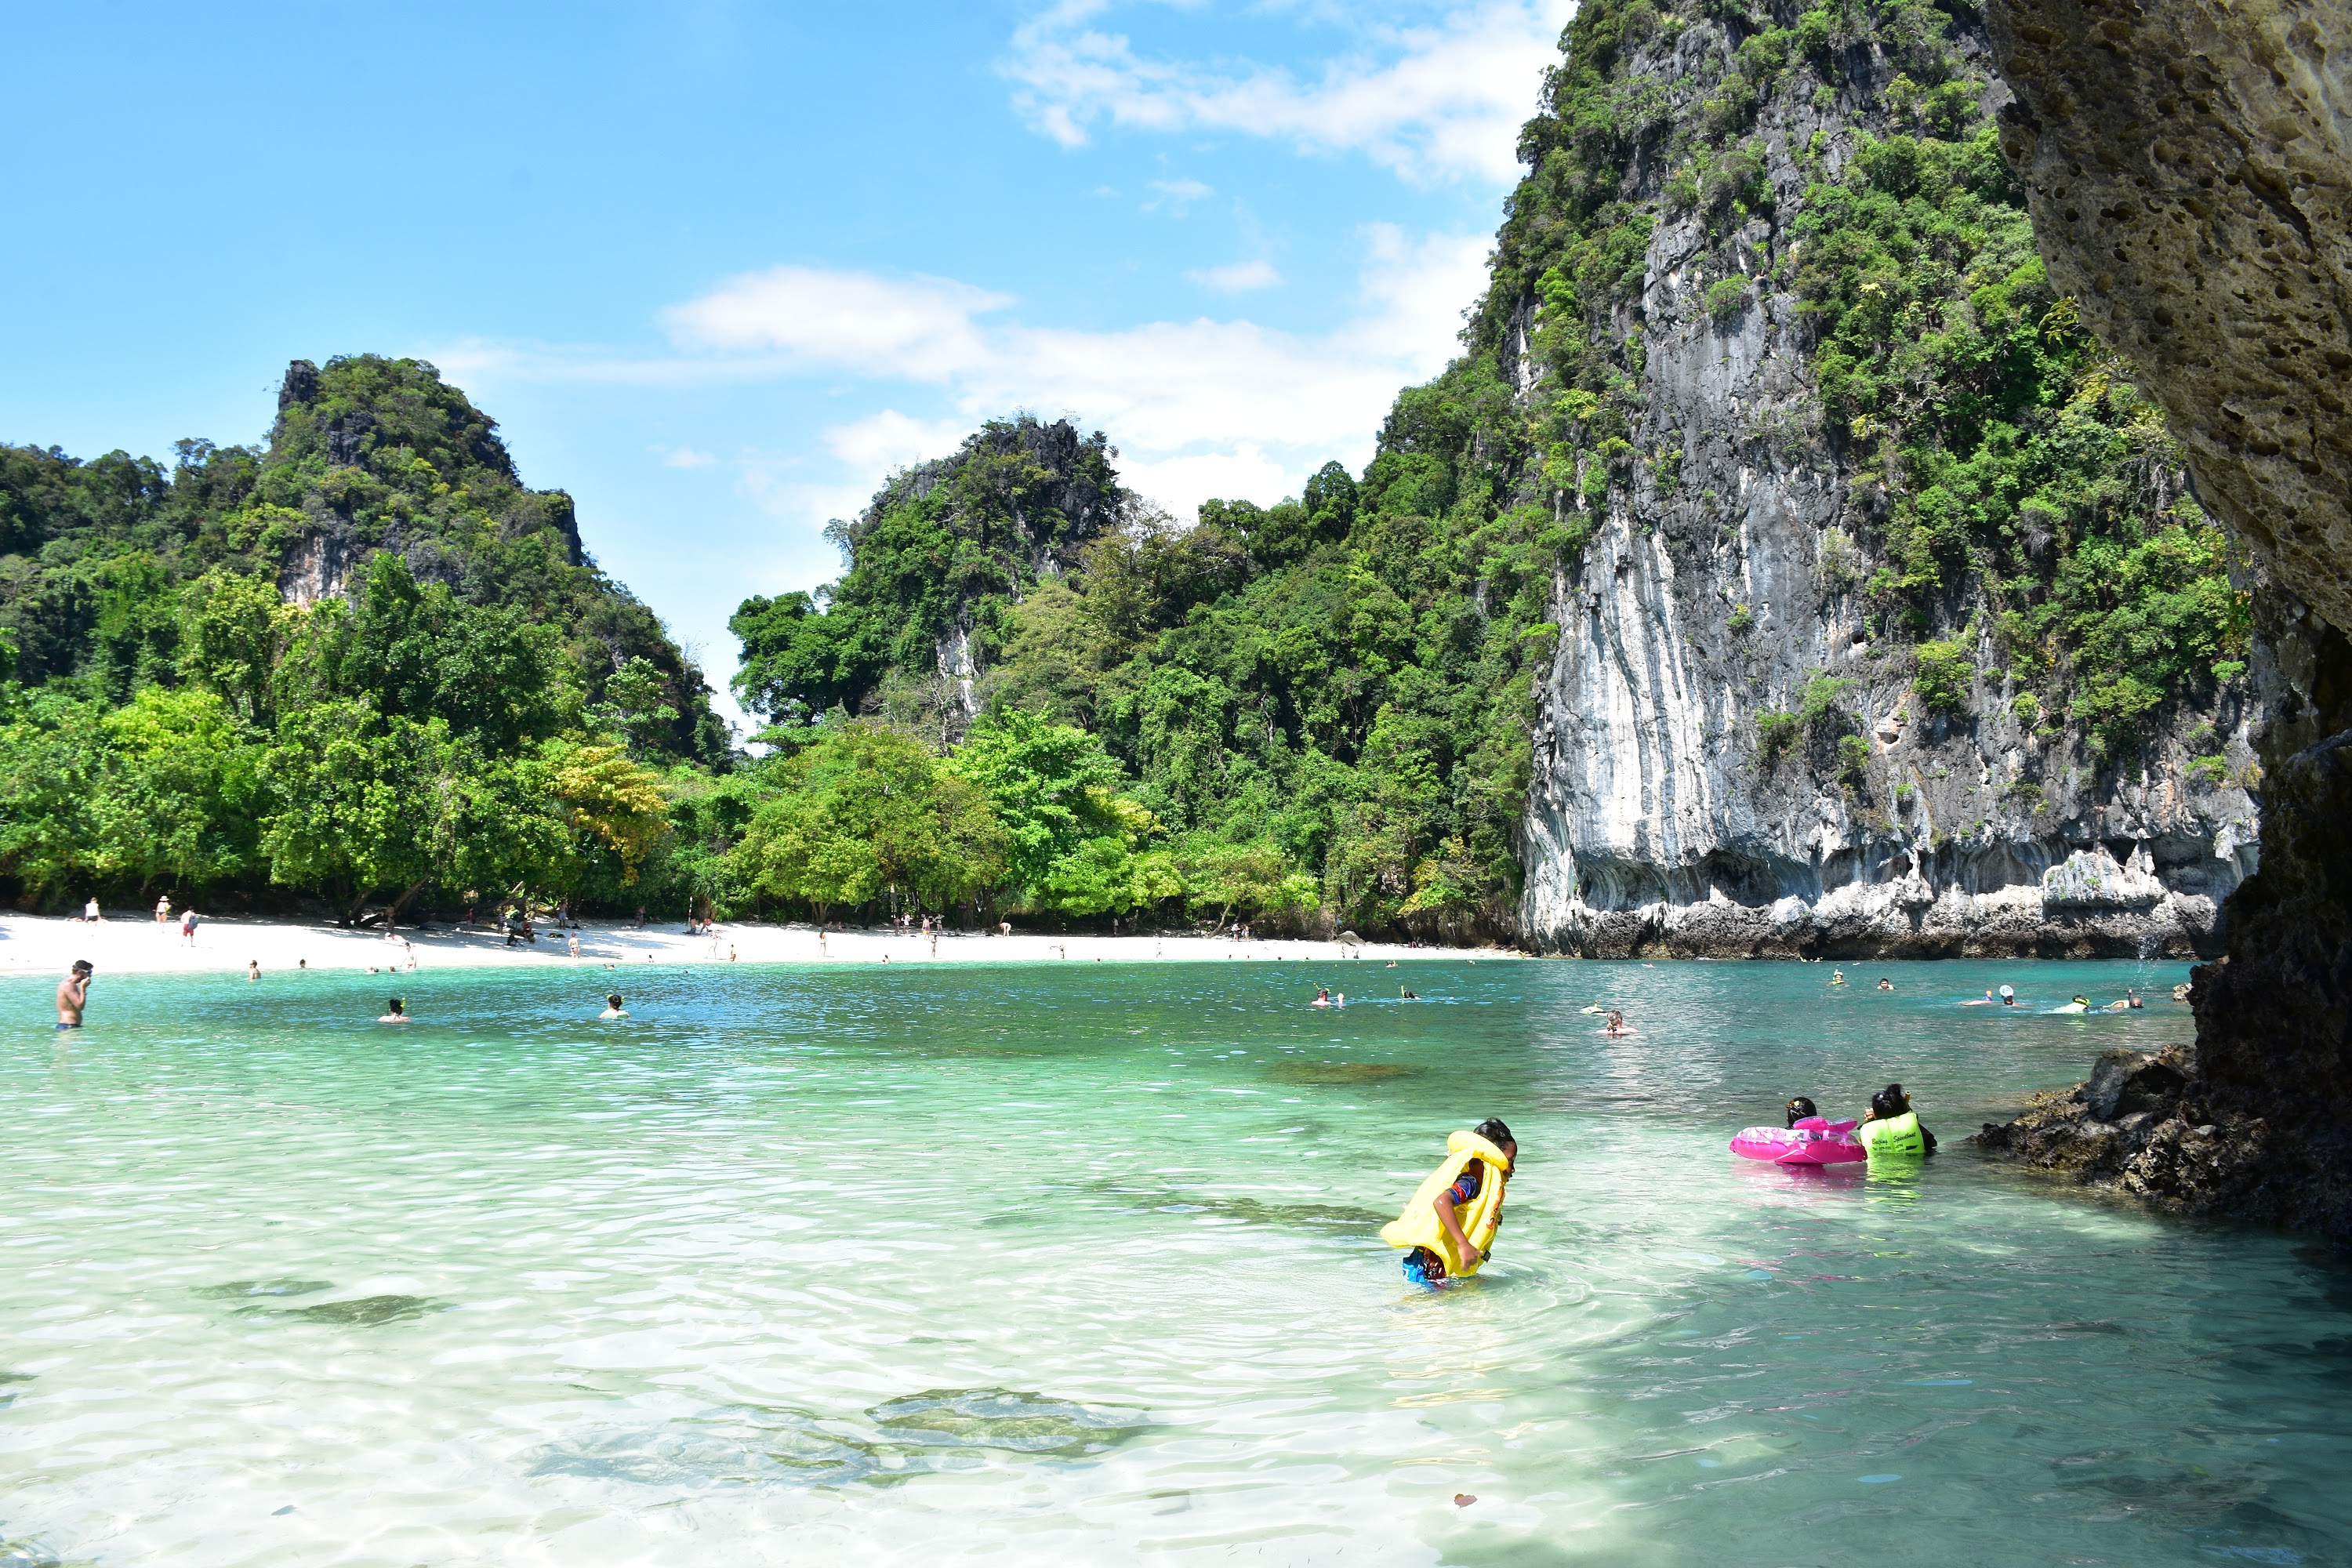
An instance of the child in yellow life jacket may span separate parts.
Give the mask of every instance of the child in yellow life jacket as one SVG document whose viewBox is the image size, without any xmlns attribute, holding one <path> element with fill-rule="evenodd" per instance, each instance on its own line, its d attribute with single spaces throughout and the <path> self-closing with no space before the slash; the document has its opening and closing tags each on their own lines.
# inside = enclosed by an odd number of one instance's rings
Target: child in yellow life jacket
<svg viewBox="0 0 2352 1568">
<path fill-rule="evenodd" d="M 1508 1174 L 1516 1162 L 1517 1145 L 1506 1123 L 1491 1118 L 1468 1132 L 1455 1132 L 1449 1140 L 1449 1158 L 1422 1185 L 1398 1219 L 1382 1228 L 1382 1238 L 1405 1250 L 1402 1268 L 1408 1282 L 1432 1286 L 1475 1272 L 1488 1257 Z"/>
<path fill-rule="evenodd" d="M 1891 1083 L 1873 1096 L 1870 1109 L 1855 1132 L 1872 1161 L 1889 1157 L 1923 1156 L 1936 1152 L 1937 1140 L 1932 1132 L 1921 1125 L 1900 1083 Z"/>
</svg>

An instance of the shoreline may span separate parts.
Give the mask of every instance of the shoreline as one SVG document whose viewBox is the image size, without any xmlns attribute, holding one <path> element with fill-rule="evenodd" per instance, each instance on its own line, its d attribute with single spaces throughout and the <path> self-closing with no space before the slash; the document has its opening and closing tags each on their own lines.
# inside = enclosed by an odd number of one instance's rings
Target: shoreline
<svg viewBox="0 0 2352 1568">
<path fill-rule="evenodd" d="M 1507 948 L 1440 948 L 1311 939 L 1235 939 L 1194 933 L 1118 936 L 942 931 L 933 957 L 930 941 L 920 933 L 859 928 L 820 934 L 810 924 L 719 923 L 716 937 L 687 934 L 677 921 L 638 929 L 632 921 L 583 921 L 577 959 L 567 951 L 571 931 L 542 927 L 538 943 L 509 947 L 495 928 L 461 930 L 444 925 L 401 931 L 405 948 L 376 933 L 301 920 L 204 916 L 191 948 L 176 926 L 134 917 L 88 923 L 68 917 L 0 914 L 0 975 L 61 975 L 76 959 L 88 959 L 100 973 L 244 973 L 250 960 L 266 973 L 301 967 L 342 972 L 404 971 L 412 952 L 418 971 L 446 968 L 739 963 L 850 964 L 1094 962 L 1282 962 L 1520 960 L 1530 955 Z"/>
</svg>

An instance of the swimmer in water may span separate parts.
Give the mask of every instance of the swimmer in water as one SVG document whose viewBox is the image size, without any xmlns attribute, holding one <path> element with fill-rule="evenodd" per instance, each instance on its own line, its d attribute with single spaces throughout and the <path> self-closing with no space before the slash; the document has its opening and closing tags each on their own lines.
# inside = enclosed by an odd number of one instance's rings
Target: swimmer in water
<svg viewBox="0 0 2352 1568">
<path fill-rule="evenodd" d="M 1608 1014 L 1601 1034 L 1612 1037 L 1630 1037 L 1635 1032 L 1627 1027 L 1622 1011 L 1612 1010 Z"/>
<path fill-rule="evenodd" d="M 1333 1005 L 1328 987 L 1318 985 L 1316 997 L 1310 1005 L 1318 1007 L 1328 1007 Z"/>
<path fill-rule="evenodd" d="M 1992 1005 L 1997 1005 L 1997 1000 L 1992 991 L 1987 990 L 1979 999 L 1965 999 L 1958 1005 L 1966 1006 Z"/>
<path fill-rule="evenodd" d="M 68 975 L 58 987 L 55 999 L 58 1011 L 57 1030 L 79 1029 L 82 1027 L 89 986 L 94 973 L 93 965 L 88 960 L 77 960 L 71 966 Z"/>
<path fill-rule="evenodd" d="M 2000 988 L 2000 997 L 2001 1005 L 2012 1007 L 2017 1005 L 2016 996 L 2012 987 L 2003 984 Z"/>
<path fill-rule="evenodd" d="M 397 996 L 388 997 L 388 1012 L 375 1020 L 381 1024 L 405 1024 L 413 1021 L 405 1012 L 404 999 Z"/>
<path fill-rule="evenodd" d="M 624 1010 L 622 994 L 614 993 L 607 995 L 607 1008 L 598 1016 L 600 1020 L 604 1021 L 626 1018 L 630 1016 Z"/>
<path fill-rule="evenodd" d="M 257 960 L 249 959 L 247 978 L 249 983 L 258 981 L 260 974 Z"/>
<path fill-rule="evenodd" d="M 1809 1097 L 1798 1096 L 1790 1099 L 1784 1107 L 1785 1118 L 1784 1127 L 1793 1129 L 1800 1121 L 1819 1117 L 1819 1113 L 1814 1102 Z"/>
<path fill-rule="evenodd" d="M 1833 985 L 1843 985 L 1847 983 L 1843 973 L 1842 969 L 1834 969 L 1830 983 Z"/>
<path fill-rule="evenodd" d="M 1419 1000 L 1416 993 L 1408 988 L 1402 988 L 1402 1000 Z"/>
<path fill-rule="evenodd" d="M 1878 983 L 1876 989 L 1881 992 L 1892 992 L 1895 988 L 1891 979 L 1883 977 Z"/>
</svg>

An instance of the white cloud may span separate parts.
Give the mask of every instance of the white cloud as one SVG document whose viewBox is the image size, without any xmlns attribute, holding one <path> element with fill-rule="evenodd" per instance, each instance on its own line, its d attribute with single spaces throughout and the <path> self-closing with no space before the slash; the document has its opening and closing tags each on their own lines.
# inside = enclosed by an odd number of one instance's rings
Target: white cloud
<svg viewBox="0 0 2352 1568">
<path fill-rule="evenodd" d="M 1174 207 L 1181 214 L 1189 205 L 1202 200 L 1215 194 L 1213 187 L 1195 179 L 1187 177 L 1171 181 L 1151 181 L 1150 187 L 1161 194 L 1161 199 L 1144 204 L 1145 210 L 1154 210 L 1164 205 Z"/>
<path fill-rule="evenodd" d="M 1188 521 L 1195 515 L 1201 502 L 1213 498 L 1255 500 L 1263 504 L 1298 491 L 1306 478 L 1320 462 L 1314 459 L 1282 461 L 1269 456 L 1255 444 L 1244 442 L 1233 449 L 1151 461 L 1127 460 L 1120 465 L 1120 478 L 1128 487 L 1165 507 L 1174 516 Z"/>
<path fill-rule="evenodd" d="M 1437 26 L 1359 27 L 1363 47 L 1324 64 L 1318 79 L 1302 80 L 1287 70 L 1247 62 L 1217 65 L 1139 56 L 1127 37 L 1087 25 L 1107 7 L 1102 0 L 1066 0 L 1018 26 L 999 72 L 1016 84 L 1014 105 L 1034 128 L 1067 147 L 1083 144 L 1097 123 L 1155 132 L 1213 130 L 1284 140 L 1314 152 L 1356 151 L 1415 181 L 1466 175 L 1501 182 L 1514 177 L 1517 131 L 1535 108 L 1534 84 L 1556 59 L 1558 36 L 1573 10 L 1573 0 L 1484 0 L 1454 11 Z"/>
<path fill-rule="evenodd" d="M 838 459 L 865 470 L 884 473 L 951 451 L 970 430 L 970 421 L 960 417 L 928 422 L 908 416 L 891 408 L 850 424 L 828 427 L 824 433 L 824 443 Z"/>
<path fill-rule="evenodd" d="M 884 363 L 919 380 L 945 380 L 986 356 L 971 318 L 1003 308 L 1011 299 L 952 280 L 927 278 L 890 279 L 866 274 L 782 266 L 728 279 L 711 293 L 663 311 L 661 320 L 674 340 L 686 349 L 778 352 L 801 360 L 830 361 L 859 369 Z"/>
<path fill-rule="evenodd" d="M 1242 318 L 1152 321 L 1108 331 L 1027 321 L 1003 295 L 952 280 L 785 268 L 724 280 L 709 293 L 661 312 L 676 352 L 638 361 L 583 351 L 469 342 L 435 356 L 445 365 L 492 371 L 499 379 L 691 385 L 818 376 L 838 388 L 866 384 L 873 407 L 889 385 L 923 387 L 945 405 L 928 418 L 892 406 L 823 429 L 818 446 L 793 455 L 747 453 L 733 459 L 745 492 L 769 515 L 811 525 L 854 513 L 893 468 L 950 451 L 979 420 L 1024 409 L 1048 418 L 1066 414 L 1111 436 L 1131 485 L 1184 516 L 1207 494 L 1274 501 L 1330 458 L 1360 467 L 1398 388 L 1433 376 L 1457 352 L 1461 311 L 1485 287 L 1483 235 L 1410 237 L 1390 225 L 1367 227 L 1354 316 L 1320 335 L 1285 331 Z M 853 305 L 871 321 L 828 319 Z"/>
<path fill-rule="evenodd" d="M 714 465 L 718 460 L 715 455 L 687 447 L 674 448 L 657 446 L 650 449 L 660 456 L 663 466 L 680 468 L 699 468 Z"/>
<path fill-rule="evenodd" d="M 949 451 L 976 420 L 1024 407 L 1048 416 L 1066 411 L 1113 437 L 1135 487 L 1184 514 L 1205 494 L 1274 500 L 1330 457 L 1360 465 L 1399 386 L 1431 376 L 1456 352 L 1461 310 L 1484 286 L 1485 237 L 1441 235 L 1412 239 L 1391 226 L 1368 228 L 1359 315 L 1329 333 L 1309 336 L 1262 326 L 1244 319 L 1150 322 L 1112 331 L 1034 324 L 1004 311 L 1003 297 L 954 282 L 790 269 L 792 294 L 814 300 L 861 299 L 892 327 L 868 359 L 839 362 L 832 345 L 784 354 L 777 368 L 846 370 L 866 381 L 940 382 L 961 416 L 925 421 L 891 409 L 824 431 L 825 447 L 861 476 L 858 500 L 895 467 Z M 794 312 L 772 274 L 761 274 L 761 310 L 744 311 L 740 279 L 664 314 L 685 348 L 701 341 L 771 347 L 753 328 L 712 329 L 709 322 Z M 747 486 L 770 511 L 815 521 L 847 513 L 849 491 L 747 468 Z"/>
<path fill-rule="evenodd" d="M 1278 271 L 1267 260 L 1257 258 L 1188 272 L 1188 278 L 1205 286 L 1230 293 L 1248 291 L 1280 284 L 1284 280 Z"/>
</svg>

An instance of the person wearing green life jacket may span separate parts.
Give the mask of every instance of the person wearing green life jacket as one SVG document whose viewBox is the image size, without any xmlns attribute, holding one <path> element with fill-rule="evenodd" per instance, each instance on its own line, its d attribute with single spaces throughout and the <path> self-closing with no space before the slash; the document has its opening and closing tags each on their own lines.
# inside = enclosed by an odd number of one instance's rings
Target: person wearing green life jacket
<svg viewBox="0 0 2352 1568">
<path fill-rule="evenodd" d="M 1873 1163 L 1885 1158 L 1920 1157 L 1934 1153 L 1937 1145 L 1934 1133 L 1921 1125 L 1900 1083 L 1891 1083 L 1873 1096 L 1871 1108 L 1855 1131 Z"/>
</svg>

